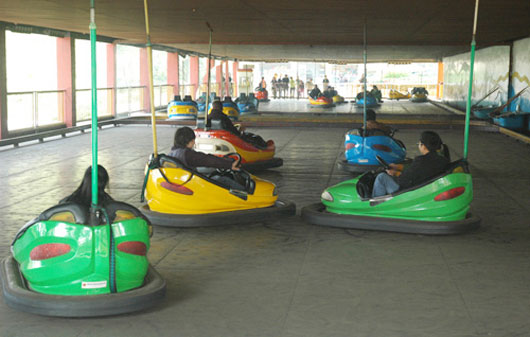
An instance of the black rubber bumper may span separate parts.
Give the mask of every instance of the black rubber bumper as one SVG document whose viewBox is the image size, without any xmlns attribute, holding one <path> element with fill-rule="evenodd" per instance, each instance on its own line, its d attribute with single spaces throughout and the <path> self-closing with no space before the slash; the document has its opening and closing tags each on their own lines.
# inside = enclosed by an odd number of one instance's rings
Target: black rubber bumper
<svg viewBox="0 0 530 337">
<path fill-rule="evenodd" d="M 4 299 L 9 307 L 26 312 L 47 316 L 70 317 L 91 317 L 117 315 L 143 310 L 157 304 L 164 298 L 166 290 L 166 282 L 153 267 L 149 266 L 144 285 L 139 288 L 124 292 L 111 294 L 79 296 L 63 296 L 42 294 L 29 290 L 18 268 L 18 264 L 13 257 L 6 257 L 0 261 L 0 274 Z"/>
<path fill-rule="evenodd" d="M 246 224 L 269 221 L 272 221 L 296 215 L 296 206 L 293 202 L 277 200 L 274 206 L 247 210 L 202 214 L 196 214 L 192 215 L 186 214 L 171 214 L 155 212 L 150 210 L 147 205 L 140 208 L 141 212 L 150 220 L 153 225 L 178 228 L 203 227 L 230 225 Z"/>
<path fill-rule="evenodd" d="M 377 169 L 382 166 L 378 165 L 362 165 L 349 163 L 346 159 L 342 159 L 337 162 L 337 166 L 339 170 L 350 173 L 354 174 L 358 174 Z"/>
<path fill-rule="evenodd" d="M 479 227 L 481 219 L 477 216 L 473 215 L 470 212 L 465 219 L 458 221 L 435 222 L 427 221 L 410 220 L 376 217 L 336 214 L 325 211 L 325 206 L 321 203 L 315 203 L 302 208 L 301 213 L 302 219 L 309 223 L 322 226 L 353 229 L 384 231 L 419 234 L 430 235 L 441 235 L 462 234 L 476 229 Z"/>
<path fill-rule="evenodd" d="M 254 162 L 242 164 L 242 168 L 247 171 L 252 172 L 264 170 L 273 168 L 280 167 L 283 165 L 283 159 L 281 158 L 273 158 L 269 160 L 267 160 Z"/>
</svg>

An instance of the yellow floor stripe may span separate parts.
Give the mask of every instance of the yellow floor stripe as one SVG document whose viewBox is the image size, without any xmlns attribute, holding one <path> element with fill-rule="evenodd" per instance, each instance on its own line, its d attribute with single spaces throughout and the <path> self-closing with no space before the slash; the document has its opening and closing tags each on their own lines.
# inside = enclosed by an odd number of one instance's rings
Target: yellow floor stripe
<svg viewBox="0 0 530 337">
<path fill-rule="evenodd" d="M 524 142 L 528 144 L 530 144 L 530 137 L 523 135 L 511 130 L 505 128 L 499 127 L 499 131 L 504 134 L 517 139 Z"/>
</svg>

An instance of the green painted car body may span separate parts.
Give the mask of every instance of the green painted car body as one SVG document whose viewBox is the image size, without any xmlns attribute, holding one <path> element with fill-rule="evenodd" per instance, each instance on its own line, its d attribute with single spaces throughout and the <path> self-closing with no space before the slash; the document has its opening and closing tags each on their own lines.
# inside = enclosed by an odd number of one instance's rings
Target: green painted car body
<svg viewBox="0 0 530 337">
<path fill-rule="evenodd" d="M 329 196 L 320 199 L 330 213 L 413 220 L 426 221 L 452 221 L 465 219 L 469 210 L 473 195 L 471 174 L 464 172 L 451 172 L 425 184 L 389 195 L 375 198 L 364 198 L 359 195 L 357 185 L 362 176 L 340 183 L 325 190 L 322 197 L 329 193 L 333 200 L 329 200 Z"/>
<path fill-rule="evenodd" d="M 116 216 L 111 225 L 114 240 L 113 249 L 114 255 L 111 262 L 110 226 L 105 223 L 94 226 L 85 225 L 74 220 L 66 221 L 49 219 L 36 222 L 24 229 L 23 233 L 18 235 L 12 246 L 13 255 L 30 289 L 43 294 L 75 296 L 76 295 L 93 295 L 111 293 L 111 279 L 115 279 L 116 292 L 122 292 L 142 286 L 148 269 L 147 251 L 150 245 L 150 224 L 143 218 L 126 211 L 124 217 Z"/>
</svg>

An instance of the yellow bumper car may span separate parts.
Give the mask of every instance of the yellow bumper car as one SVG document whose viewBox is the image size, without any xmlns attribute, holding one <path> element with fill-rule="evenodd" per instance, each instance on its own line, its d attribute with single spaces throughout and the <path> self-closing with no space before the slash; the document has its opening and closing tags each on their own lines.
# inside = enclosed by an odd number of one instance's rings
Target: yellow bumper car
<svg viewBox="0 0 530 337">
<path fill-rule="evenodd" d="M 254 176 L 245 171 L 220 170 L 200 171 L 189 168 L 184 165 L 175 158 L 161 154 L 156 157 L 152 156 L 148 165 L 143 190 L 143 196 L 147 204 L 140 209 L 154 225 L 174 227 L 193 227 L 212 226 L 270 221 L 295 215 L 296 209 L 294 203 L 279 200 L 276 191 L 276 186 L 272 183 Z M 230 154 L 239 158 L 238 154 Z"/>
<path fill-rule="evenodd" d="M 391 89 L 389 93 L 389 99 L 392 100 L 397 100 L 399 101 L 401 99 L 410 99 L 411 97 L 410 93 L 403 94 L 397 90 Z"/>
</svg>

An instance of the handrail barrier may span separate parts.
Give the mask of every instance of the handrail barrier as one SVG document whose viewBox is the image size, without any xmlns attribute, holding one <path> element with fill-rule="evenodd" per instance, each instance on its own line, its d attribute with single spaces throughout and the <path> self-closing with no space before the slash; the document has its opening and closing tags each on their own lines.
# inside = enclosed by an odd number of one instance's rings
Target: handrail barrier
<svg viewBox="0 0 530 337">
<path fill-rule="evenodd" d="M 154 85 L 154 104 L 156 108 L 167 107 L 168 103 L 173 99 L 174 85 L 168 84 L 163 84 L 161 85 Z"/>
<path fill-rule="evenodd" d="M 179 86 L 179 94 L 182 97 L 189 95 L 195 100 L 199 97 L 196 96 L 196 90 L 197 86 L 194 84 L 182 84 L 180 85 Z"/>
<path fill-rule="evenodd" d="M 79 122 L 87 121 L 91 119 L 91 89 L 78 89 L 75 91 L 76 97 L 76 121 Z M 97 105 L 98 117 L 104 117 L 112 115 L 114 100 L 114 88 L 97 88 L 97 95 L 98 103 Z"/>
<path fill-rule="evenodd" d="M 134 112 L 143 111 L 144 107 L 143 100 L 144 102 L 144 90 L 147 86 L 130 86 L 126 87 L 116 87 L 116 112 L 117 116 L 126 116 Z"/>
<path fill-rule="evenodd" d="M 15 131 L 37 129 L 41 127 L 56 124 L 60 124 L 64 123 L 65 117 L 65 96 L 66 90 L 48 90 L 46 91 L 7 92 L 7 98 L 8 132 Z"/>
</svg>

